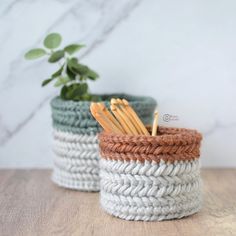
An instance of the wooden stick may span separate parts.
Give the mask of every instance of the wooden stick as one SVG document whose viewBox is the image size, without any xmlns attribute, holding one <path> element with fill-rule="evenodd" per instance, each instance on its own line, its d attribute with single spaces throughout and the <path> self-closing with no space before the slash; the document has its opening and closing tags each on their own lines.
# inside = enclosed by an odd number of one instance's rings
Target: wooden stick
<svg viewBox="0 0 236 236">
<path fill-rule="evenodd" d="M 123 99 L 122 100 L 123 102 L 126 107 L 126 108 L 133 117 L 137 123 L 138 125 L 141 129 L 143 133 L 143 134 L 148 135 L 150 135 L 148 131 L 142 122 L 139 118 L 135 111 L 133 109 L 129 104 L 127 100 Z"/>
<path fill-rule="evenodd" d="M 126 115 L 129 119 L 135 128 L 137 132 L 137 134 L 144 134 L 144 133 L 137 122 L 136 121 L 134 117 L 132 115 L 127 108 L 127 107 L 123 102 L 121 99 L 116 99 L 116 104 L 120 104 L 119 105 L 122 110 Z"/>
<path fill-rule="evenodd" d="M 132 123 L 129 118 L 126 114 L 127 113 L 125 113 L 120 109 L 118 105 L 112 105 L 116 107 L 118 114 L 122 117 L 126 124 L 129 128 L 132 133 L 132 134 L 137 135 L 138 135 L 138 133 L 135 127 Z"/>
<path fill-rule="evenodd" d="M 97 112 L 96 113 L 95 103 L 91 103 L 90 108 L 91 113 L 93 116 L 102 127 L 106 132 L 110 132 L 112 131 L 111 127 L 108 126 L 106 122 L 103 121 L 105 120 L 101 119 L 101 118 Z"/>
<path fill-rule="evenodd" d="M 114 98 L 112 98 L 110 102 L 111 105 L 117 105 L 117 100 Z"/>
<path fill-rule="evenodd" d="M 122 134 L 122 132 L 115 126 L 113 124 L 104 114 L 100 109 L 98 105 L 95 103 L 91 103 L 90 108 L 91 112 L 94 117 L 103 128 L 106 132 L 110 132 L 118 134 Z"/>
<path fill-rule="evenodd" d="M 100 117 L 98 113 L 94 112 L 91 112 L 93 116 L 96 120 L 106 132 L 112 132 L 112 131 L 111 127 L 108 126 L 106 122 L 104 122 L 104 120 Z"/>
<path fill-rule="evenodd" d="M 116 104 L 120 106 L 119 107 L 122 111 L 126 117 L 129 121 L 130 125 L 131 126 L 134 133 L 135 134 L 142 134 L 142 133 L 141 129 L 140 129 L 132 115 L 126 108 L 126 107 L 122 100 L 118 98 L 117 100 L 116 98 Z"/>
<path fill-rule="evenodd" d="M 100 107 L 97 103 L 96 106 L 97 113 L 99 113 L 99 114 L 102 118 L 112 129 L 113 133 L 119 134 L 123 134 L 123 132 L 113 124 L 113 123 L 100 108 Z"/>
<path fill-rule="evenodd" d="M 155 111 L 154 116 L 153 124 L 152 131 L 152 136 L 156 136 L 157 132 L 158 124 L 158 111 Z"/>
<path fill-rule="evenodd" d="M 95 118 L 106 132 L 112 133 L 116 133 L 115 132 L 103 118 L 99 113 L 95 113 Z"/>
<path fill-rule="evenodd" d="M 104 104 L 105 103 L 98 103 L 98 104 L 100 108 L 104 113 L 109 120 L 110 118 L 110 120 L 114 125 L 115 126 L 124 134 L 125 134 L 125 130 L 123 128 L 117 120 L 108 110 Z"/>
<path fill-rule="evenodd" d="M 111 105 L 110 107 L 112 112 L 115 116 L 118 121 L 119 121 L 126 133 L 127 134 L 132 134 L 132 129 L 131 131 L 128 125 L 127 125 L 125 120 L 120 114 L 117 110 L 117 107 L 115 105 Z"/>
</svg>

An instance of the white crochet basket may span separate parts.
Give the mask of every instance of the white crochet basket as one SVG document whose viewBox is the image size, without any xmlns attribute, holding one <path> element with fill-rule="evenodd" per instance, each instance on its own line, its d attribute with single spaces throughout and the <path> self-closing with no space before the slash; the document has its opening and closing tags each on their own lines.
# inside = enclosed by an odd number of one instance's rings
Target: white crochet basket
<svg viewBox="0 0 236 236">
<path fill-rule="evenodd" d="M 59 185 L 65 187 L 72 189 L 87 191 L 99 191 L 99 156 L 97 135 L 82 135 L 65 132 L 54 130 L 54 143 L 53 148 L 55 153 L 54 162 L 54 169 L 52 177 L 53 181 Z"/>
<path fill-rule="evenodd" d="M 103 133 L 99 135 L 101 156 L 100 165 L 100 175 L 101 181 L 100 200 L 102 208 L 111 215 L 127 220 L 158 221 L 185 217 L 198 212 L 201 207 L 201 192 L 199 160 L 199 151 L 201 138 L 200 134 L 193 130 L 166 128 L 159 127 L 159 135 L 155 137 L 149 136 L 140 136 L 114 135 Z"/>
</svg>

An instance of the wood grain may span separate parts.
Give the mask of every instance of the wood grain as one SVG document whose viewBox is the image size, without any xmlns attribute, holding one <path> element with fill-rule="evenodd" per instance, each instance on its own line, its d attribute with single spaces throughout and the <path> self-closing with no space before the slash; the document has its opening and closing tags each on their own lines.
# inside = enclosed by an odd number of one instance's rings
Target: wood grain
<svg viewBox="0 0 236 236">
<path fill-rule="evenodd" d="M 118 236 L 133 235 L 180 235 L 184 236 L 197 235 L 236 235 L 236 169 L 210 169 L 202 171 L 202 175 L 204 184 L 204 205 L 201 212 L 192 216 L 180 220 L 176 220 L 161 222 L 131 222 L 118 219 L 104 213 L 99 206 L 99 194 L 73 191 L 60 188 L 53 184 L 50 180 L 50 170 L 0 170 L 0 236 L 27 235 L 96 235 L 120 235 Z"/>
</svg>

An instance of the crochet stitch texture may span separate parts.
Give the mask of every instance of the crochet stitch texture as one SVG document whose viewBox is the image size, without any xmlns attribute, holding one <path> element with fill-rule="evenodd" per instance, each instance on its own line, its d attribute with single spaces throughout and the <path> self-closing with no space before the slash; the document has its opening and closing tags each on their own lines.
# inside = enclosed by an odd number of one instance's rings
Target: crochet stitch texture
<svg viewBox="0 0 236 236">
<path fill-rule="evenodd" d="M 101 169 L 100 173 L 101 181 L 101 187 L 100 200 L 102 208 L 110 214 L 123 219 L 129 220 L 158 221 L 177 218 L 181 218 L 195 213 L 199 211 L 201 207 L 201 186 L 199 162 L 201 135 L 195 130 L 159 127 L 158 136 L 137 136 L 109 134 L 104 132 L 99 135 L 101 156 L 100 165 Z"/>
<path fill-rule="evenodd" d="M 90 113 L 90 102 L 86 101 L 81 101 L 77 102 L 71 101 L 65 101 L 58 97 L 56 97 L 51 102 L 52 115 L 54 132 L 53 137 L 54 135 L 53 149 L 55 154 L 54 159 L 54 169 L 52 177 L 53 181 L 60 186 L 73 189 L 87 191 L 99 191 L 100 187 L 99 168 L 99 151 L 97 135 L 101 130 L 99 125 Z M 127 99 L 146 124 L 151 122 L 153 112 L 156 106 L 156 101 L 149 97 L 132 96 L 124 94 L 112 94 L 110 95 L 102 95 L 102 99 L 107 106 L 109 105 L 109 100 L 114 97 L 124 98 Z"/>
</svg>

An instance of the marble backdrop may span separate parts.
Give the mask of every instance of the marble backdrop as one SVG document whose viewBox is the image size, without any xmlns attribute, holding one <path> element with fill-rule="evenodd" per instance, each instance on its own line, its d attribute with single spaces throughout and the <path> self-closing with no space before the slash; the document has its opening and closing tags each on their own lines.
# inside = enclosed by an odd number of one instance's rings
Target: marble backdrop
<svg viewBox="0 0 236 236">
<path fill-rule="evenodd" d="M 50 32 L 58 32 L 63 35 L 64 43 L 77 42 L 86 42 L 87 48 L 78 55 L 82 61 L 98 71 L 101 77 L 99 81 L 90 84 L 93 92 L 103 93 L 122 92 L 136 94 L 150 95 L 156 98 L 159 104 L 160 120 L 161 125 L 197 128 L 203 133 L 204 139 L 202 149 L 202 166 L 236 166 L 236 66 L 236 2 L 232 0 L 219 1 L 189 0 L 183 1 L 165 0 L 88 0 L 71 0 L 67 1 L 59 0 L 5 0 L 0 3 L 0 66 L 1 70 L 0 83 L 0 167 L 50 167 L 52 163 L 51 138 L 52 133 L 49 100 L 59 92 L 51 86 L 41 89 L 40 84 L 55 69 L 42 60 L 30 62 L 24 60 L 23 55 L 30 48 L 40 46 L 45 35 Z"/>
</svg>

